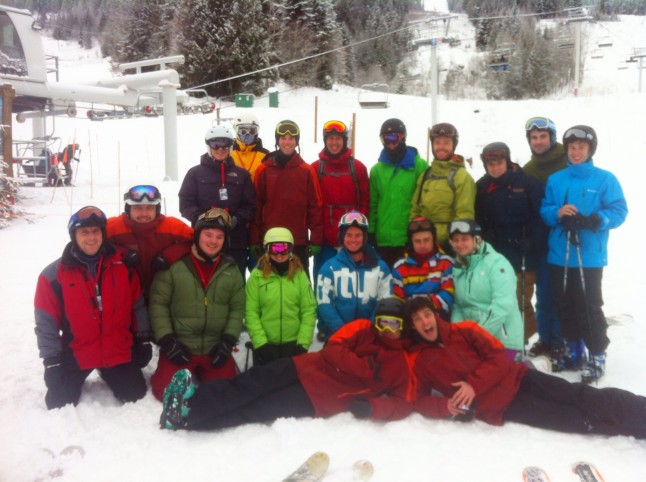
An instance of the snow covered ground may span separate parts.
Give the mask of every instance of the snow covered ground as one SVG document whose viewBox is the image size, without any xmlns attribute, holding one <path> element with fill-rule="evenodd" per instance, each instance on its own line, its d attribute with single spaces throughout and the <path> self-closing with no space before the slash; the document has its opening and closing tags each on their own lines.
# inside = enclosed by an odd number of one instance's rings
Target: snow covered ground
<svg viewBox="0 0 646 482">
<path fill-rule="evenodd" d="M 414 415 L 402 421 L 386 423 L 354 420 L 349 413 L 326 419 L 281 419 L 269 426 L 251 425 L 213 433 L 171 432 L 158 430 L 161 405 L 150 393 L 141 402 L 120 406 L 95 373 L 86 383 L 80 405 L 47 412 L 44 402 L 45 387 L 33 329 L 33 297 L 38 272 L 59 256 L 69 238 L 65 227 L 70 214 L 85 204 L 96 204 L 113 216 L 122 210 L 122 192 L 136 183 L 156 183 L 164 193 L 166 214 L 179 216 L 177 202 L 178 181 L 164 182 L 163 119 L 90 122 L 81 115 L 76 119 L 56 118 L 55 131 L 63 144 L 76 140 L 83 148 L 74 189 L 24 188 L 22 206 L 26 214 L 0 233 L 0 323 L 2 327 L 0 358 L 0 481 L 62 480 L 67 481 L 166 481 L 207 480 L 257 482 L 279 480 L 315 451 L 326 450 L 331 458 L 329 481 L 346 481 L 343 471 L 357 459 L 368 458 L 375 464 L 374 481 L 520 481 L 523 466 L 540 465 L 548 471 L 553 482 L 576 480 L 569 467 L 580 459 L 595 462 L 607 481 L 645 480 L 646 442 L 624 437 L 566 435 L 514 424 L 496 428 L 477 421 L 469 424 L 430 420 Z M 556 121 L 560 133 L 573 124 L 589 124 L 597 130 L 599 142 L 595 165 L 612 170 L 623 184 L 630 212 L 626 223 L 610 235 L 610 265 L 604 272 L 605 311 L 612 320 L 607 373 L 598 386 L 617 386 L 646 396 L 646 318 L 642 297 L 646 290 L 643 228 L 645 199 L 643 158 L 645 150 L 646 93 L 638 94 L 635 64 L 621 71 L 609 53 L 602 59 L 588 60 L 579 97 L 564 93 L 549 100 L 510 102 L 472 100 L 440 101 L 439 120 L 455 123 L 461 133 L 458 152 L 474 159 L 471 173 L 476 179 L 484 173 L 478 155 L 483 145 L 497 140 L 509 143 L 513 159 L 523 164 L 530 157 L 522 125 L 533 115 L 546 115 Z M 273 125 L 282 118 L 293 118 L 302 128 L 301 148 L 304 159 L 314 161 L 323 141 L 314 142 L 314 132 L 330 117 L 350 122 L 356 113 L 356 156 L 371 167 L 379 154 L 378 128 L 386 118 L 401 117 L 408 127 L 408 142 L 426 155 L 426 131 L 430 124 L 430 99 L 391 95 L 391 109 L 360 111 L 355 89 L 340 87 L 335 91 L 303 89 L 280 93 L 280 109 L 269 109 L 267 98 L 258 100 L 254 109 L 261 121 L 261 136 L 270 149 L 273 144 Z M 109 75 L 107 62 L 67 44 L 47 41 L 47 51 L 61 56 L 62 80 L 84 80 Z M 204 151 L 203 134 L 215 117 L 198 115 L 179 118 L 180 180 Z M 631 46 L 646 46 L 645 17 L 623 17 L 621 22 L 586 27 L 590 37 L 599 29 L 618 31 Z M 30 138 L 29 123 L 15 125 L 14 138 Z M 230 119 L 236 110 L 224 105 L 220 116 Z M 315 130 L 314 97 L 318 96 L 318 126 Z M 619 40 L 606 51 L 618 56 Z M 156 364 L 155 359 L 145 371 L 150 377 Z M 244 365 L 244 349 L 238 355 L 239 364 Z"/>
</svg>

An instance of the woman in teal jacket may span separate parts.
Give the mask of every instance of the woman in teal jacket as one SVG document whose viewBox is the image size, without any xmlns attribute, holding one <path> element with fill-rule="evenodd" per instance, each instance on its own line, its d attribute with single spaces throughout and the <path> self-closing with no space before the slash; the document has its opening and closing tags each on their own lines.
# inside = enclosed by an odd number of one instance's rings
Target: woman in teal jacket
<svg viewBox="0 0 646 482">
<path fill-rule="evenodd" d="M 293 254 L 294 239 L 289 229 L 277 227 L 267 231 L 264 240 L 265 253 L 259 260 L 258 265 L 252 272 L 246 286 L 246 301 L 245 314 L 246 324 L 254 350 L 253 355 L 254 365 L 261 365 L 280 358 L 306 353 L 312 341 L 316 318 L 316 302 L 310 282 L 297 256 Z"/>
<path fill-rule="evenodd" d="M 452 321 L 472 320 L 479 324 L 502 342 L 506 349 L 510 359 L 519 358 L 522 353 L 524 341 L 523 324 L 516 296 L 516 276 L 513 268 L 507 259 L 482 240 L 480 227 L 474 220 L 454 220 L 449 227 L 450 242 L 456 253 L 456 264 L 453 269 L 453 276 L 455 287 L 455 299 L 451 316 Z"/>
</svg>

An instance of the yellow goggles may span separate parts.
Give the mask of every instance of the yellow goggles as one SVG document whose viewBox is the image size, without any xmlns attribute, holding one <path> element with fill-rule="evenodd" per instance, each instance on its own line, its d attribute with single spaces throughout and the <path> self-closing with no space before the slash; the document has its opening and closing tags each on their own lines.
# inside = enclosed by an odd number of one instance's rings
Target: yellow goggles
<svg viewBox="0 0 646 482">
<path fill-rule="evenodd" d="M 376 316 L 375 322 L 375 326 L 379 332 L 389 331 L 393 333 L 397 333 L 402 331 L 404 322 L 403 318 L 392 316 L 386 315 Z"/>
</svg>

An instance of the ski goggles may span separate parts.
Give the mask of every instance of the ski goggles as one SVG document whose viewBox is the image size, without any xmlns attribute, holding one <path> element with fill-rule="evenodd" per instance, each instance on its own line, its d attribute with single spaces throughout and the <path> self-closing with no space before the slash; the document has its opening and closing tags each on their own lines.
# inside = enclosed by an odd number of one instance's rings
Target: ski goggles
<svg viewBox="0 0 646 482">
<path fill-rule="evenodd" d="M 502 150 L 495 150 L 491 151 L 488 151 L 481 154 L 481 160 L 484 162 L 489 162 L 499 160 L 506 160 L 507 158 L 507 152 L 506 152 Z"/>
<path fill-rule="evenodd" d="M 404 322 L 403 318 L 387 315 L 377 315 L 375 321 L 375 326 L 379 332 L 389 331 L 393 333 L 397 333 L 402 331 Z"/>
<path fill-rule="evenodd" d="M 436 137 L 450 137 L 452 138 L 457 137 L 458 133 L 454 126 L 450 124 L 446 123 L 440 123 L 442 124 L 437 124 L 431 128 L 430 135 L 431 140 Z"/>
<path fill-rule="evenodd" d="M 227 229 L 227 230 L 231 228 L 231 217 L 228 212 L 223 209 L 219 208 L 212 208 L 201 214 L 198 218 L 198 223 L 203 224 L 206 226 L 212 226 L 219 227 Z"/>
<path fill-rule="evenodd" d="M 480 235 L 480 228 L 474 223 L 464 220 L 455 220 L 450 223 L 449 228 L 449 233 L 451 236 L 456 233 L 463 234 Z"/>
<path fill-rule="evenodd" d="M 239 136 L 249 136 L 247 135 L 256 136 L 258 133 L 258 127 L 254 125 L 242 124 L 237 127 L 236 131 Z"/>
<path fill-rule="evenodd" d="M 587 142 L 592 142 L 594 139 L 593 135 L 589 132 L 579 128 L 569 128 L 565 133 L 563 137 L 564 141 L 568 142 L 572 140 L 579 140 Z"/>
<path fill-rule="evenodd" d="M 267 251 L 268 249 L 269 254 L 274 255 L 288 255 L 291 251 L 291 244 L 282 242 L 272 243 L 268 246 Z"/>
<path fill-rule="evenodd" d="M 333 120 L 325 123 L 323 127 L 323 133 L 326 134 L 338 133 L 339 134 L 347 134 L 347 127 L 342 121 Z"/>
<path fill-rule="evenodd" d="M 400 132 L 393 132 L 389 133 L 386 133 L 381 136 L 382 140 L 383 145 L 392 144 L 397 144 L 403 140 L 404 138 L 404 134 Z"/>
<path fill-rule="evenodd" d="M 358 211 L 350 211 L 342 216 L 339 222 L 339 226 L 347 226 L 356 225 L 359 227 L 368 227 L 368 221 L 365 215 Z"/>
<path fill-rule="evenodd" d="M 224 149 L 228 150 L 233 144 L 233 140 L 226 138 L 216 138 L 206 141 L 210 148 L 214 150 Z"/>
<path fill-rule="evenodd" d="M 413 220 L 408 224 L 408 229 L 409 233 L 414 233 L 422 231 L 430 231 L 434 230 L 434 226 L 432 222 L 425 218 L 417 218 Z"/>
<path fill-rule="evenodd" d="M 68 223 L 68 231 L 75 228 L 93 225 L 105 226 L 107 219 L 105 213 L 95 206 L 87 206 L 82 208 L 74 214 L 73 214 Z"/>
<path fill-rule="evenodd" d="M 275 131 L 278 136 L 282 136 L 289 135 L 293 137 L 296 137 L 300 135 L 300 131 L 298 126 L 294 122 L 284 121 L 278 124 Z"/>
<path fill-rule="evenodd" d="M 550 129 L 556 131 L 555 125 L 550 119 L 543 117 L 534 117 L 529 119 L 526 123 L 525 127 L 526 131 L 530 131 L 535 129 L 540 130 L 546 130 Z"/>
<path fill-rule="evenodd" d="M 130 200 L 140 204 L 146 200 L 150 202 L 161 201 L 161 195 L 159 191 L 155 186 L 149 185 L 138 185 L 130 188 L 128 192 L 124 194 L 124 200 L 126 201 Z"/>
</svg>

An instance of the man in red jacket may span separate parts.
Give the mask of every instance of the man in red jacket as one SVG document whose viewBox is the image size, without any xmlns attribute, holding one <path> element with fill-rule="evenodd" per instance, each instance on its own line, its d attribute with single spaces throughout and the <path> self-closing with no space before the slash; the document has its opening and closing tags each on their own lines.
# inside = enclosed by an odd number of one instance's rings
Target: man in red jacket
<svg viewBox="0 0 646 482">
<path fill-rule="evenodd" d="M 309 275 L 309 256 L 315 256 L 320 252 L 323 241 L 322 206 L 320 186 L 315 170 L 302 159 L 298 152 L 300 129 L 294 121 L 284 120 L 276 125 L 275 134 L 277 150 L 268 154 L 255 174 L 256 216 L 251 231 L 252 254 L 258 259 L 262 254 L 262 241 L 266 232 L 271 228 L 282 227 L 289 229 L 294 237 L 293 253 L 297 255 L 302 262 L 305 272 Z"/>
<path fill-rule="evenodd" d="M 322 351 L 281 359 L 259 367 L 255 367 L 231 380 L 216 380 L 203 383 L 196 387 L 188 370 L 178 371 L 164 393 L 164 407 L 160 422 L 162 428 L 170 429 L 209 430 L 235 426 L 246 423 L 267 423 L 282 417 L 325 417 L 349 410 L 358 418 L 371 418 L 377 420 L 391 420 L 403 418 L 410 413 L 415 384 L 408 367 L 412 364 L 411 357 L 404 349 L 408 342 L 402 337 L 404 304 L 401 300 L 389 298 L 378 302 L 374 326 L 368 319 L 360 319 L 345 325 L 332 336 Z"/>
<path fill-rule="evenodd" d="M 86 206 L 73 215 L 67 225 L 71 240 L 64 250 L 62 257 L 45 268 L 39 277 L 35 297 L 35 329 L 39 351 L 45 367 L 44 379 L 48 390 L 45 399 L 48 409 L 59 408 L 69 403 L 78 404 L 84 381 L 94 369 L 98 369 L 101 377 L 108 385 L 117 399 L 123 402 L 132 402 L 144 397 L 147 387 L 141 369 L 147 365 L 152 356 L 150 325 L 137 274 L 124 264 L 121 252 L 106 240 L 106 216 L 101 210 L 93 206 Z"/>
<path fill-rule="evenodd" d="M 426 416 L 437 418 L 453 418 L 462 421 L 469 421 L 474 417 L 495 425 L 501 425 L 507 421 L 565 432 L 613 435 L 629 435 L 646 439 L 646 398 L 617 388 L 597 389 L 582 383 L 571 383 L 561 378 L 530 369 L 525 365 L 506 359 L 504 346 L 484 329 L 474 322 L 447 323 L 435 316 L 435 305 L 427 297 L 417 297 L 408 301 L 406 312 L 412 322 L 414 343 L 411 349 L 416 355 L 414 370 L 420 384 L 421 392 L 415 403 L 416 410 Z"/>
<path fill-rule="evenodd" d="M 128 265 L 135 268 L 138 272 L 146 301 L 148 301 L 150 287 L 155 273 L 161 269 L 166 269 L 173 263 L 189 252 L 193 241 L 193 229 L 179 219 L 161 214 L 161 192 L 153 185 L 138 185 L 132 187 L 124 195 L 124 211 L 120 216 L 109 218 L 107 222 L 107 236 L 110 241 L 126 251 L 124 259 Z"/>
</svg>

